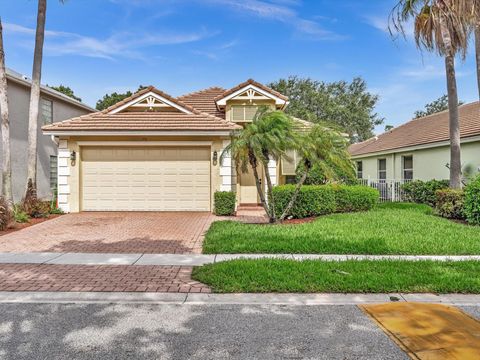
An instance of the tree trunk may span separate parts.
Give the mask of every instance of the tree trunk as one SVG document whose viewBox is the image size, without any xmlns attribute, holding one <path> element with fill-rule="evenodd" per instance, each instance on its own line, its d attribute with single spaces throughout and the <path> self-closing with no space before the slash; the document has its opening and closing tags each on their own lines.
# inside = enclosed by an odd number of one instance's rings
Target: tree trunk
<svg viewBox="0 0 480 360">
<path fill-rule="evenodd" d="M 6 66 L 5 65 L 5 55 L 3 41 L 3 31 L 1 19 L 0 20 L 0 105 L 1 121 L 2 143 L 2 195 L 9 204 L 13 204 L 13 199 L 11 181 L 11 162 L 10 139 L 9 117 L 9 113 L 7 91 Z"/>
<path fill-rule="evenodd" d="M 451 37 L 449 30 L 445 23 L 444 19 L 441 19 L 440 27 L 441 25 L 442 38 L 446 50 L 445 53 L 445 62 L 447 82 L 447 87 L 449 110 L 449 122 L 450 144 L 450 187 L 454 189 L 461 189 L 462 185 L 461 178 L 461 158 L 460 135 L 459 125 L 458 102 L 458 97 L 455 70 L 455 52 L 453 51 Z"/>
<path fill-rule="evenodd" d="M 38 0 L 37 26 L 36 31 L 34 57 L 32 75 L 32 81 L 30 98 L 29 113 L 28 140 L 27 180 L 27 186 L 29 181 L 31 181 L 33 185 L 33 190 L 37 188 L 36 176 L 37 164 L 37 132 L 39 112 L 41 74 L 43 55 L 43 49 L 45 30 L 47 0 Z M 25 194 L 26 198 L 29 194 Z"/>
<path fill-rule="evenodd" d="M 249 156 L 249 160 L 254 176 L 258 195 L 259 195 L 262 206 L 265 210 L 271 222 L 272 217 L 270 211 L 266 202 L 264 193 L 262 187 L 262 186 L 258 173 L 257 167 L 258 165 L 257 160 L 254 154 L 250 153 Z"/>
<path fill-rule="evenodd" d="M 263 164 L 265 173 L 265 177 L 267 184 L 268 193 L 267 194 L 267 199 L 270 199 L 270 204 L 267 203 L 267 207 L 268 205 L 271 213 L 270 222 L 272 223 L 276 222 L 276 215 L 273 198 L 273 186 L 272 184 L 268 166 L 268 160 L 265 164 L 265 161 Z M 268 154 L 263 154 L 266 155 L 266 159 L 270 159 L 269 158 Z"/>
<path fill-rule="evenodd" d="M 479 96 L 480 99 L 480 24 L 478 24 L 475 28 L 475 41 L 476 61 L 477 81 Z"/>
<path fill-rule="evenodd" d="M 462 187 L 461 176 L 462 178 L 461 169 L 461 156 L 460 133 L 459 125 L 458 102 L 458 97 L 455 73 L 455 61 L 454 56 L 446 56 L 445 60 L 447 76 L 447 86 L 449 106 L 449 122 L 450 144 L 450 187 L 454 189 L 459 189 Z"/>
<path fill-rule="evenodd" d="M 305 171 L 301 178 L 297 184 L 293 195 L 283 213 L 280 217 L 279 220 L 280 222 L 283 221 L 290 211 L 294 205 L 299 194 L 300 190 L 307 178 L 310 167 L 305 164 Z"/>
</svg>

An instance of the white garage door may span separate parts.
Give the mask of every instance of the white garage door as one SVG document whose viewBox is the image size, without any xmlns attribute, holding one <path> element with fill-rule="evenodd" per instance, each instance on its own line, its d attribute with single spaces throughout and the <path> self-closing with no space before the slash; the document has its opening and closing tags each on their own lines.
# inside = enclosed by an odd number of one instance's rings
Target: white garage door
<svg viewBox="0 0 480 360">
<path fill-rule="evenodd" d="M 82 209 L 88 211 L 210 211 L 210 149 L 206 147 L 202 148 L 177 147 L 141 148 L 94 148 L 87 147 L 82 149 Z"/>
</svg>

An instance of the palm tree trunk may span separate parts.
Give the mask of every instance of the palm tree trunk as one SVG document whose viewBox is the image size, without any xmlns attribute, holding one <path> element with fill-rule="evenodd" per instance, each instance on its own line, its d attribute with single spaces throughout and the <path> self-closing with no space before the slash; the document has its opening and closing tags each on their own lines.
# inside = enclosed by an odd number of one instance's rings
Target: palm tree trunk
<svg viewBox="0 0 480 360">
<path fill-rule="evenodd" d="M 257 168 L 258 164 L 256 158 L 253 154 L 249 154 L 249 160 L 253 173 L 255 180 L 258 195 L 259 195 L 262 207 L 264 208 L 270 220 L 271 221 L 272 221 L 272 217 L 267 203 L 265 199 L 265 197 L 260 179 Z"/>
<path fill-rule="evenodd" d="M 39 110 L 40 94 L 41 73 L 43 56 L 43 49 L 45 30 L 47 0 L 38 0 L 37 26 L 36 31 L 34 57 L 32 75 L 32 81 L 30 98 L 29 113 L 28 140 L 27 180 L 27 190 L 28 188 L 28 183 L 30 180 L 35 191 L 37 187 L 36 179 L 37 161 L 37 131 Z M 28 197 L 27 192 L 24 197 Z"/>
<path fill-rule="evenodd" d="M 3 31 L 1 19 L 0 20 L 0 103 L 1 121 L 2 143 L 2 195 L 9 204 L 13 204 L 13 199 L 11 181 L 11 162 L 10 139 L 9 114 L 7 90 L 6 68 L 5 63 L 5 55 L 3 41 Z"/>
<path fill-rule="evenodd" d="M 458 102 L 458 97 L 455 70 L 455 61 L 454 56 L 448 55 L 445 59 L 447 79 L 447 87 L 449 107 L 449 122 L 450 144 L 450 187 L 454 189 L 459 189 L 462 187 L 461 176 L 461 156 L 460 133 L 459 125 Z"/>
<path fill-rule="evenodd" d="M 475 42 L 476 60 L 477 80 L 478 89 L 479 95 L 479 99 L 480 97 L 480 24 L 478 24 L 475 28 Z"/>
<path fill-rule="evenodd" d="M 269 205 L 267 202 L 267 206 L 269 206 L 271 214 L 270 221 L 273 223 L 277 221 L 276 216 L 273 197 L 273 184 L 272 184 L 269 170 L 268 165 L 268 160 L 265 164 L 265 162 L 263 163 L 268 192 L 267 194 L 267 198 L 269 199 L 271 203 Z M 267 155 L 266 159 L 269 159 L 268 154 L 265 155 Z"/>
<path fill-rule="evenodd" d="M 306 164 L 305 169 L 305 171 L 295 188 L 294 193 L 287 206 L 284 210 L 278 221 L 283 221 L 290 211 L 294 205 L 298 197 L 300 190 L 307 178 L 310 168 L 311 167 Z"/>
</svg>

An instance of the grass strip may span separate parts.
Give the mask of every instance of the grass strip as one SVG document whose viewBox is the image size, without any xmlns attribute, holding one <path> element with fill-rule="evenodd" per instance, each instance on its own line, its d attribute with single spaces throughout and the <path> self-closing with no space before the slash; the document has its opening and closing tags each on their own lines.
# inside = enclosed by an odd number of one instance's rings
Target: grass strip
<svg viewBox="0 0 480 360">
<path fill-rule="evenodd" d="M 302 261 L 271 259 L 260 259 L 256 260 L 235 260 L 216 263 L 194 268 L 192 278 L 208 285 L 217 293 L 233 293 L 237 292 L 254 293 L 311 293 L 320 292 L 343 293 L 387 293 L 394 292 L 417 293 L 480 293 L 480 261 L 451 262 L 421 261 L 416 262 L 395 260 L 369 261 L 355 261 L 333 262 L 310 260 Z"/>
<path fill-rule="evenodd" d="M 470 226 L 445 219 L 432 214 L 432 209 L 425 205 L 398 203 L 378 205 L 375 209 L 367 212 L 336 214 L 320 217 L 315 222 L 293 225 L 262 225 L 246 224 L 230 221 L 214 222 L 207 232 L 203 246 L 203 252 L 208 254 L 221 253 L 275 253 L 320 254 L 425 255 L 471 255 L 480 254 L 480 226 Z"/>
</svg>

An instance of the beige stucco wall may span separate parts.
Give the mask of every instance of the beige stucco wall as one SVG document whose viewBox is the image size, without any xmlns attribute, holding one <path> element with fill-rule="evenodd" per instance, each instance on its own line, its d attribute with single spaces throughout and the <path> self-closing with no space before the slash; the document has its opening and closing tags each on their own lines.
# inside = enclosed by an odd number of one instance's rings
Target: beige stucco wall
<svg viewBox="0 0 480 360">
<path fill-rule="evenodd" d="M 413 157 L 413 175 L 414 179 L 424 180 L 439 179 L 449 179 L 449 170 L 446 166 L 450 161 L 450 150 L 448 145 L 444 146 L 406 151 L 401 151 L 384 155 L 380 155 L 360 157 L 354 157 L 353 161 L 363 161 L 363 179 L 378 179 L 378 160 L 383 158 L 387 159 L 387 179 L 402 180 L 402 157 L 412 155 Z M 480 166 L 480 141 L 463 143 L 461 148 L 462 156 L 462 167 L 469 165 L 477 172 Z"/>
<path fill-rule="evenodd" d="M 59 206 L 67 212 L 78 212 L 82 210 L 81 197 L 81 189 L 82 147 L 84 142 L 91 142 L 92 146 L 96 142 L 102 142 L 106 146 L 110 145 L 115 146 L 115 142 L 124 141 L 135 142 L 135 145 L 144 146 L 152 145 L 152 142 L 156 142 L 160 141 L 165 142 L 162 146 L 169 146 L 167 142 L 179 142 L 183 145 L 187 145 L 192 142 L 211 142 L 211 159 L 213 159 L 213 154 L 216 150 L 218 155 L 218 160 L 216 164 L 211 161 L 211 210 L 213 210 L 213 198 L 215 191 L 228 190 L 235 190 L 236 186 L 236 177 L 232 175 L 231 166 L 226 163 L 220 164 L 220 156 L 224 148 L 229 142 L 229 137 L 200 137 L 195 137 L 116 137 L 61 137 L 59 143 L 59 181 L 58 194 Z M 76 152 L 76 161 L 73 166 L 70 160 L 70 155 L 72 151 Z"/>
</svg>

